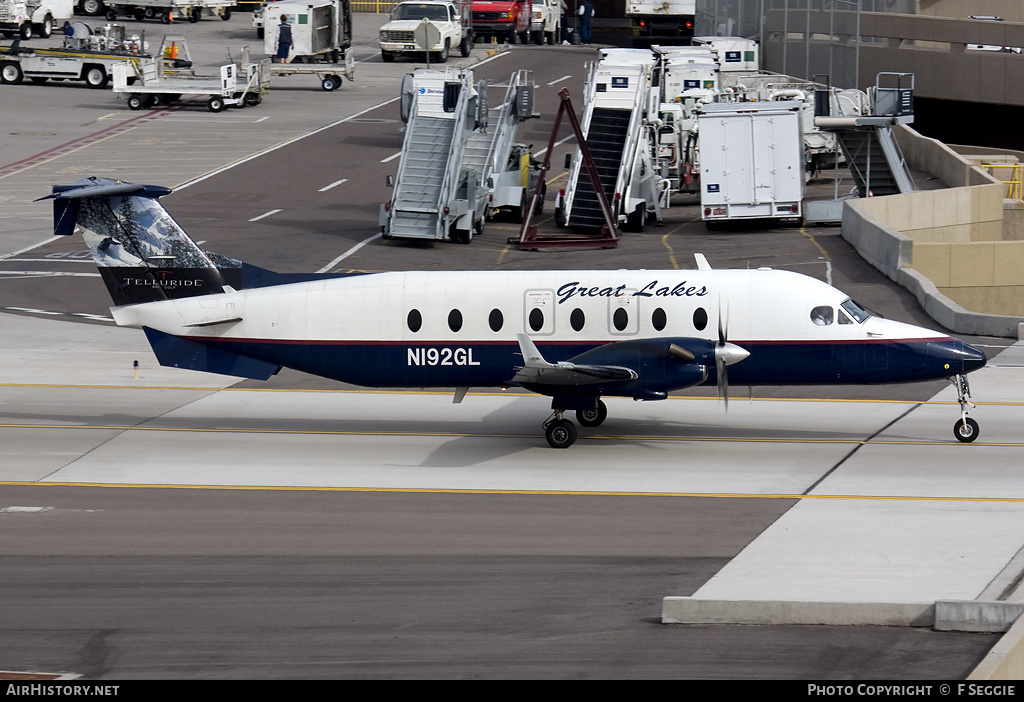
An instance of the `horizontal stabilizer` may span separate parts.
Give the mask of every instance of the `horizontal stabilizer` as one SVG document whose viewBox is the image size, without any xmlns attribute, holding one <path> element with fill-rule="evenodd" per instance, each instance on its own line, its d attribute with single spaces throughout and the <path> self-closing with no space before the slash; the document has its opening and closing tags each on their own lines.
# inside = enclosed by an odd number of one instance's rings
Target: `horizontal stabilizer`
<svg viewBox="0 0 1024 702">
<path fill-rule="evenodd" d="M 208 327 L 212 326 L 236 323 L 242 321 L 242 317 L 229 317 L 213 319 L 206 319 L 202 321 L 186 324 L 183 326 L 192 327 Z"/>
<path fill-rule="evenodd" d="M 215 373 L 259 380 L 266 380 L 279 371 L 281 366 L 213 347 L 209 345 L 181 338 L 147 327 L 143 328 L 160 365 L 184 369 Z"/>
<path fill-rule="evenodd" d="M 527 334 L 517 334 L 525 365 L 514 376 L 513 381 L 525 385 L 560 387 L 573 387 L 582 385 L 604 383 L 610 381 L 626 381 L 638 379 L 637 373 L 631 369 L 621 366 L 580 364 L 564 361 L 553 363 L 547 362 Z"/>
</svg>

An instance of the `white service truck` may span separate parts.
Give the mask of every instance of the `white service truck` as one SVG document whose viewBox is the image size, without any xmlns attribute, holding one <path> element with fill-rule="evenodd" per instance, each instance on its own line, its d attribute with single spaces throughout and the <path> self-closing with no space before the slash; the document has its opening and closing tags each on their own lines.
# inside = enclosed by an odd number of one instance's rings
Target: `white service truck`
<svg viewBox="0 0 1024 702">
<path fill-rule="evenodd" d="M 805 188 L 805 159 L 801 112 L 805 103 L 798 101 L 712 103 L 701 106 L 697 118 L 700 159 L 701 210 L 703 219 L 709 228 L 718 223 L 733 220 L 752 219 L 803 220 L 802 204 Z"/>
<path fill-rule="evenodd" d="M 0 33 L 9 38 L 17 34 L 23 39 L 30 39 L 34 34 L 47 39 L 52 33 L 54 27 L 62 24 L 73 17 L 74 4 L 73 0 L 0 0 Z"/>
<path fill-rule="evenodd" d="M 20 84 L 26 77 L 35 83 L 44 83 L 49 79 L 57 81 L 68 80 L 83 80 L 92 88 L 105 88 L 113 73 L 113 67 L 126 61 L 137 62 L 142 58 L 147 58 L 145 44 L 136 36 L 126 36 L 124 25 L 116 24 L 97 29 L 80 22 L 66 26 L 63 46 L 47 49 L 36 49 L 17 46 L 0 49 L 0 82 L 7 84 Z"/>
<path fill-rule="evenodd" d="M 560 43 L 561 39 L 561 9 L 560 0 L 535 0 L 532 4 L 532 17 L 530 31 L 530 35 L 534 43 L 539 45 L 545 43 L 552 45 Z"/>
<path fill-rule="evenodd" d="M 390 21 L 382 26 L 379 33 L 379 42 L 383 61 L 392 62 L 398 55 L 424 55 L 424 48 L 416 41 L 415 32 L 425 18 L 437 29 L 435 40 L 428 48 L 431 60 L 444 64 L 452 51 L 458 50 L 462 57 L 468 57 L 474 45 L 471 10 L 471 2 L 453 2 L 446 0 L 433 0 L 422 2 L 401 2 L 392 11 Z"/>
<path fill-rule="evenodd" d="M 194 24 L 204 17 L 218 17 L 225 21 L 230 19 L 235 0 L 106 0 L 104 13 L 108 20 L 113 21 L 120 16 L 131 17 L 138 21 L 155 18 L 165 24 L 186 19 Z"/>
<path fill-rule="evenodd" d="M 694 31 L 696 0 L 626 0 L 625 14 L 630 23 L 634 38 L 634 47 L 648 47 L 654 44 L 689 44 Z"/>
</svg>

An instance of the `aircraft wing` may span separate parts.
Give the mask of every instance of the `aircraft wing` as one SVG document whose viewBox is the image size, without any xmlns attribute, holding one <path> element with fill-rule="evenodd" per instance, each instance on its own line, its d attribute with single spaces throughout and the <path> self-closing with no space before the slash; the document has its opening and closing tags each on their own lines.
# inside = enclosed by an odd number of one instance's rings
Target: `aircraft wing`
<svg viewBox="0 0 1024 702">
<path fill-rule="evenodd" d="M 551 363 L 545 360 L 542 355 L 528 335 L 521 333 L 516 335 L 524 360 L 524 366 L 516 372 L 513 381 L 522 384 L 557 386 L 576 386 L 603 383 L 611 381 L 628 381 L 637 379 L 638 375 L 634 370 L 622 366 L 610 365 L 577 364 L 566 361 Z"/>
</svg>

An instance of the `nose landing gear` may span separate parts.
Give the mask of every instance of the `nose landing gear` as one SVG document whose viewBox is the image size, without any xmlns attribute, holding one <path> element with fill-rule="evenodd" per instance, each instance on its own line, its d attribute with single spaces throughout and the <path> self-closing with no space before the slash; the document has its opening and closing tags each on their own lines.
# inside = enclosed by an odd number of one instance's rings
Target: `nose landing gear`
<svg viewBox="0 0 1024 702">
<path fill-rule="evenodd" d="M 956 386 L 961 412 L 961 418 L 954 424 L 953 431 L 955 437 L 958 441 L 966 443 L 975 441 L 980 433 L 980 428 L 977 422 L 967 416 L 968 412 L 976 406 L 967 399 L 971 396 L 969 382 L 965 373 L 949 379 Z"/>
</svg>

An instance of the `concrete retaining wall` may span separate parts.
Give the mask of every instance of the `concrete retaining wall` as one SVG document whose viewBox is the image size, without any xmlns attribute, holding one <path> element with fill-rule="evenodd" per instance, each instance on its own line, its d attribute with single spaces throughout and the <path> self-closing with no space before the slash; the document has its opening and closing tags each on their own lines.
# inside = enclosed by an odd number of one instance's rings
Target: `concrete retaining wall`
<svg viewBox="0 0 1024 702">
<path fill-rule="evenodd" d="M 843 214 L 842 234 L 865 259 L 896 282 L 913 291 L 924 308 L 937 321 L 956 333 L 1020 338 L 1024 323 L 1024 241 L 1003 241 L 1003 198 L 1005 186 L 946 146 L 901 125 L 897 127 L 897 138 L 909 164 L 939 175 L 951 188 L 846 201 Z"/>
</svg>

